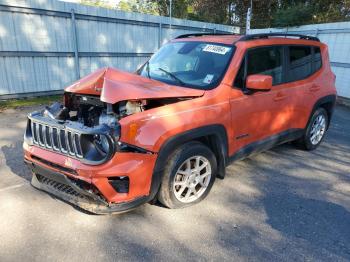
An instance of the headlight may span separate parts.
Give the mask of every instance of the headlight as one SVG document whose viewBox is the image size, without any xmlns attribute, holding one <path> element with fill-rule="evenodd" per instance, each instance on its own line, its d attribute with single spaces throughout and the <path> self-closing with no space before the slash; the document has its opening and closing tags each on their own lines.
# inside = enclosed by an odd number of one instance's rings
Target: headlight
<svg viewBox="0 0 350 262">
<path fill-rule="evenodd" d="M 105 135 L 101 135 L 98 134 L 94 135 L 94 143 L 97 149 L 97 150 L 101 151 L 105 154 L 107 154 L 109 152 L 110 148 L 110 144 L 106 136 Z"/>
<path fill-rule="evenodd" d="M 97 164 L 102 163 L 111 157 L 115 153 L 116 147 L 116 141 L 114 137 L 110 134 L 96 133 L 98 134 L 85 134 L 81 135 L 81 144 L 84 160 L 93 164 Z"/>
</svg>

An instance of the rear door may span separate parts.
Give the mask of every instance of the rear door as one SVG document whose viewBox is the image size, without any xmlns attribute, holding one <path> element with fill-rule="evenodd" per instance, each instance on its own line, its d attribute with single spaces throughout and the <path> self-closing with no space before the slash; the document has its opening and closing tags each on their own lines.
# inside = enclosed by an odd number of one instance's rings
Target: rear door
<svg viewBox="0 0 350 262">
<path fill-rule="evenodd" d="M 238 149 L 248 144 L 266 139 L 289 129 L 289 122 L 291 117 L 292 107 L 291 93 L 286 82 L 285 75 L 286 67 L 285 54 L 287 46 L 264 46 L 254 48 L 247 50 L 244 60 L 234 82 L 233 95 L 230 100 L 233 129 L 235 133 L 234 137 L 236 148 Z M 239 98 L 234 95 L 239 91 L 244 92 L 246 77 L 255 74 L 261 74 L 273 76 L 273 88 L 269 91 L 245 92 L 245 94 Z"/>
<path fill-rule="evenodd" d="M 310 104 L 313 104 L 320 90 L 322 83 L 318 81 L 314 81 L 314 76 L 312 75 L 321 68 L 322 64 L 320 51 L 320 47 L 315 47 L 303 45 L 290 45 L 287 50 L 287 65 L 286 80 L 288 83 L 291 93 L 291 97 L 293 105 L 293 116 L 290 122 L 290 128 L 304 128 L 308 120 L 309 116 Z"/>
</svg>

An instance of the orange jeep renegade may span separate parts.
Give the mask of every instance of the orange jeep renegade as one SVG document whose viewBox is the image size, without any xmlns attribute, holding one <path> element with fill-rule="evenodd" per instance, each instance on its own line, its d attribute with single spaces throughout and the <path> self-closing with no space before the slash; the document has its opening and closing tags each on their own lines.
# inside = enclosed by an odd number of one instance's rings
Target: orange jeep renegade
<svg viewBox="0 0 350 262">
<path fill-rule="evenodd" d="M 24 143 L 25 161 L 33 172 L 32 185 L 93 213 L 105 213 L 126 211 L 144 203 L 157 200 L 169 208 L 179 208 L 197 203 L 207 196 L 216 178 L 224 178 L 226 166 L 233 161 L 239 160 L 258 151 L 266 150 L 278 144 L 295 141 L 307 150 L 314 150 L 321 142 L 329 125 L 336 99 L 335 77 L 330 68 L 327 46 L 314 37 L 299 35 L 272 34 L 234 35 L 189 34 L 180 36 L 166 44 L 134 74 L 110 68 L 103 68 L 66 87 L 63 104 L 56 103 L 42 111 L 29 114 Z"/>
</svg>

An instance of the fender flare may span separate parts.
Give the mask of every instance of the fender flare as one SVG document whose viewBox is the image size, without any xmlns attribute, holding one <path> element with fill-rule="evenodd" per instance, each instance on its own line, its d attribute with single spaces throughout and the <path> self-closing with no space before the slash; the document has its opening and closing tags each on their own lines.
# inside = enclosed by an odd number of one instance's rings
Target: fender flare
<svg viewBox="0 0 350 262">
<path fill-rule="evenodd" d="M 150 200 L 154 199 L 159 189 L 165 164 L 166 164 L 169 156 L 174 149 L 183 144 L 190 141 L 205 137 L 213 137 L 211 148 L 217 159 L 218 165 L 218 172 L 217 176 L 220 178 L 224 178 L 225 174 L 226 163 L 228 158 L 228 138 L 227 134 L 226 129 L 223 125 L 219 124 L 212 125 L 208 125 L 185 131 L 167 139 L 162 145 L 158 153 L 158 155 L 153 172 L 152 180 L 149 198 Z"/>
<path fill-rule="evenodd" d="M 309 119 L 305 128 L 308 126 L 309 122 L 310 121 L 313 114 L 321 105 L 331 103 L 331 107 L 327 109 L 328 117 L 329 119 L 327 128 L 329 127 L 330 121 L 331 120 L 334 109 L 334 108 L 336 101 L 336 95 L 334 94 L 330 95 L 329 95 L 319 98 L 314 105 L 309 116 Z"/>
</svg>

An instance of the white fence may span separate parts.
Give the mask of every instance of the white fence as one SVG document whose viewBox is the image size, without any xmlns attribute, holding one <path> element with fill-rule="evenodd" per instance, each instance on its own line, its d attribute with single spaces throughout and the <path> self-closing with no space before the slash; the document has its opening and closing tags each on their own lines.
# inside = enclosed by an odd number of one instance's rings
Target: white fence
<svg viewBox="0 0 350 262">
<path fill-rule="evenodd" d="M 341 22 L 337 23 L 316 24 L 290 28 L 286 29 L 266 28 L 268 29 L 255 29 L 251 30 L 251 33 L 280 32 L 296 33 L 301 34 L 311 35 L 319 37 L 321 41 L 327 44 L 329 48 L 329 52 L 332 70 L 337 76 L 336 80 L 336 84 L 338 95 L 346 98 L 350 98 L 350 22 Z"/>
<path fill-rule="evenodd" d="M 61 92 L 66 85 L 96 69 L 105 66 L 110 66 L 133 72 L 164 43 L 180 34 L 199 32 L 238 32 L 239 28 L 229 26 L 176 19 L 171 20 L 167 17 L 154 16 L 79 5 L 52 0 L 0 0 L 0 99 L 38 94 Z"/>
</svg>

